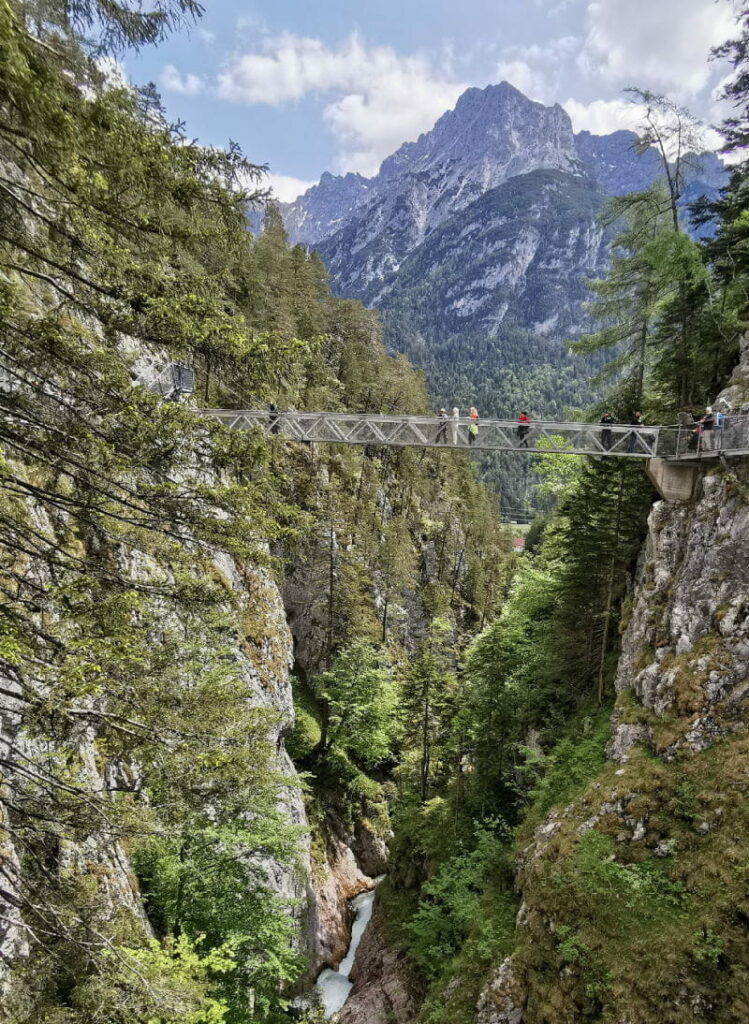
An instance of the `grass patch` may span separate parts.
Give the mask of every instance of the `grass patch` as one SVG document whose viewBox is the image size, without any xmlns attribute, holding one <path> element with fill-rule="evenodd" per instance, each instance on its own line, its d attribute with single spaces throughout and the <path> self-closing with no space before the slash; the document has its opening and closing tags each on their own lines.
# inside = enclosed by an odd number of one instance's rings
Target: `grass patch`
<svg viewBox="0 0 749 1024">
<path fill-rule="evenodd" d="M 553 806 L 565 806 L 573 801 L 599 773 L 606 763 L 605 750 L 610 734 L 611 705 L 606 705 L 582 713 L 576 717 L 565 734 L 547 756 L 530 755 L 529 770 L 535 773 L 538 780 L 529 795 L 530 805 L 520 830 L 521 843 L 529 838 L 530 832 L 540 824 Z"/>
<path fill-rule="evenodd" d="M 524 892 L 532 923 L 514 957 L 528 985 L 527 1024 L 567 1024 L 587 1021 L 674 1024 L 731 1024 L 749 1017 L 749 736 L 735 735 L 700 753 L 666 763 L 643 750 L 634 752 L 626 766 L 607 765 L 569 814 L 559 819 L 560 827 L 539 858 L 526 868 Z M 600 813 L 596 826 L 580 834 L 580 823 Z M 631 841 L 635 822 L 642 826 L 642 839 Z"/>
</svg>

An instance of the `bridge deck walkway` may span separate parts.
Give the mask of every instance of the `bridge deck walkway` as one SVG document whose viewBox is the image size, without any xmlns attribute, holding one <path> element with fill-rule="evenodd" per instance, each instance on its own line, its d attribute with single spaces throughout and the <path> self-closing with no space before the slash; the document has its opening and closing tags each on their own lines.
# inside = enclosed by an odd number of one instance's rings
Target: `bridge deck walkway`
<svg viewBox="0 0 749 1024">
<path fill-rule="evenodd" d="M 749 417 L 737 414 L 729 416 L 723 429 L 703 437 L 698 451 L 693 427 L 605 425 L 576 422 L 532 422 L 524 432 L 515 420 L 483 419 L 478 422 L 478 433 L 472 437 L 469 418 L 443 420 L 434 416 L 420 416 L 255 410 L 205 409 L 201 413 L 233 429 L 248 430 L 256 428 L 297 441 L 358 445 L 406 446 L 508 451 L 523 454 L 549 452 L 639 459 L 660 458 L 683 461 L 693 461 L 728 456 L 749 456 Z"/>
</svg>

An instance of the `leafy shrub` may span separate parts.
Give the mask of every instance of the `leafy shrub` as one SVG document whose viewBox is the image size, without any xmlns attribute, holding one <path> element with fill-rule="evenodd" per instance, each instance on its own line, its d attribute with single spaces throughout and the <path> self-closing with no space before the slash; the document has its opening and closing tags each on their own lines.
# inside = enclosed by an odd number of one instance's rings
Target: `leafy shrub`
<svg viewBox="0 0 749 1024">
<path fill-rule="evenodd" d="M 610 733 L 610 708 L 606 707 L 598 710 L 595 718 L 587 717 L 582 721 L 582 728 L 560 740 L 548 756 L 540 756 L 534 752 L 525 752 L 532 755 L 525 770 L 538 779 L 530 793 L 530 798 L 533 804 L 531 813 L 534 819 L 544 816 L 553 806 L 563 806 L 571 802 L 601 770 L 606 762 L 605 749 Z"/>
<path fill-rule="evenodd" d="M 500 871 L 507 863 L 508 835 L 500 825 L 495 831 L 485 828 L 477 830 L 475 847 L 470 851 L 453 856 L 442 865 L 434 877 L 422 887 L 422 896 L 417 909 L 406 929 L 410 936 L 409 951 L 412 958 L 426 977 L 432 979 L 443 971 L 446 962 L 457 954 L 468 936 L 482 920 L 482 894 L 492 876 Z M 490 927 L 482 934 L 482 940 L 490 949 L 494 945 Z"/>
<path fill-rule="evenodd" d="M 71 1000 L 74 1009 L 64 1020 L 89 1024 L 141 1024 L 146 1021 L 156 1024 L 225 1024 L 228 1005 L 214 994 L 217 979 L 231 974 L 235 968 L 235 956 L 232 942 L 204 953 L 200 950 L 201 940 L 192 942 L 185 934 L 176 939 L 162 944 L 154 939 L 139 948 L 121 947 L 105 951 L 102 957 L 102 970 L 74 989 Z"/>
</svg>

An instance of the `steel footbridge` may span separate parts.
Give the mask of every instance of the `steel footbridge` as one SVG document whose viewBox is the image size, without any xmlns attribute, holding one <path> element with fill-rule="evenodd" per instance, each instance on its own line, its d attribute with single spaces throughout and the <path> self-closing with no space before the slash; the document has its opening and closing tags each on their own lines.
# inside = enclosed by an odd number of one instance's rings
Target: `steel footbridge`
<svg viewBox="0 0 749 1024">
<path fill-rule="evenodd" d="M 522 454 L 560 453 L 573 455 L 678 461 L 702 461 L 727 456 L 749 456 L 749 414 L 728 413 L 721 429 L 701 432 L 695 423 L 681 426 L 641 426 L 576 422 L 532 422 L 526 425 L 513 420 L 480 419 L 477 433 L 472 433 L 470 418 L 448 419 L 432 416 L 385 415 L 366 413 L 276 411 L 272 410 L 202 409 L 201 414 L 236 430 L 257 430 L 298 442 L 352 445 L 506 451 Z"/>
</svg>

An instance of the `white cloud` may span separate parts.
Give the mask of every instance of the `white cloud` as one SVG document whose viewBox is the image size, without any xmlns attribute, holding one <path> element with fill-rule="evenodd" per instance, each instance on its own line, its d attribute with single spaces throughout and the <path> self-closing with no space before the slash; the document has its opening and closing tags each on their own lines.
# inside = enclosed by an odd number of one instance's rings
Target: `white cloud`
<svg viewBox="0 0 749 1024">
<path fill-rule="evenodd" d="M 269 173 L 267 176 L 267 184 L 271 187 L 274 197 L 283 202 L 291 202 L 312 186 L 315 182 L 306 181 L 292 176 L 280 174 Z"/>
<path fill-rule="evenodd" d="M 497 78 L 508 82 L 531 99 L 542 100 L 547 91 L 548 83 L 546 76 L 538 70 L 534 70 L 526 60 L 520 59 L 499 61 L 496 71 Z"/>
<path fill-rule="evenodd" d="M 579 64 L 583 71 L 591 77 L 601 76 L 608 81 L 664 89 L 684 100 L 696 95 L 708 84 L 713 72 L 708 59 L 711 48 L 729 38 L 735 30 L 732 4 L 713 0 L 593 0 L 587 8 L 587 36 Z"/>
<path fill-rule="evenodd" d="M 96 59 L 95 63 L 97 67 L 104 79 L 104 88 L 111 89 L 130 88 L 130 82 L 124 64 L 115 58 L 110 56 L 104 56 Z"/>
<path fill-rule="evenodd" d="M 570 116 L 575 133 L 586 129 L 596 135 L 605 135 L 621 129 L 636 130 L 642 121 L 643 108 L 637 104 L 621 100 L 598 100 L 585 104 L 571 98 L 561 104 Z"/>
<path fill-rule="evenodd" d="M 509 82 L 530 98 L 548 103 L 557 102 L 562 76 L 581 49 L 582 41 L 575 36 L 565 36 L 550 41 L 542 46 L 537 44 L 521 47 L 515 46 L 506 48 L 496 68 L 496 76 Z"/>
<path fill-rule="evenodd" d="M 192 73 L 182 75 L 174 65 L 168 64 L 163 68 L 160 78 L 161 85 L 166 91 L 175 92 L 183 95 L 194 96 L 203 91 L 205 84 L 202 78 Z"/>
<path fill-rule="evenodd" d="M 368 47 L 354 34 L 337 49 L 332 49 L 318 39 L 285 35 L 267 39 L 262 52 L 237 55 L 218 77 L 218 95 L 223 99 L 250 104 L 262 103 L 276 106 L 301 99 L 311 93 L 333 95 L 324 112 L 325 121 L 340 143 L 339 169 L 369 174 L 375 172 L 381 160 L 405 141 L 410 141 L 432 126 L 435 120 L 456 101 L 466 84 L 452 81 L 422 56 L 400 57 L 391 47 Z"/>
</svg>

